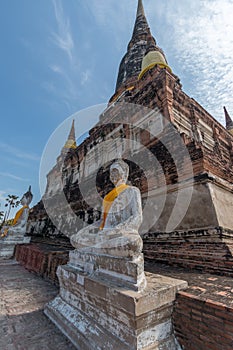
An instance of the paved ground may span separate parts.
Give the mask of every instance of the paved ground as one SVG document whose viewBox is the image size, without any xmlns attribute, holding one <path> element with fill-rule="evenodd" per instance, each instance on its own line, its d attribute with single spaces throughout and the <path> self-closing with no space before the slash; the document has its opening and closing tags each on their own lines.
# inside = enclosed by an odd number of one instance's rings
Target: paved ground
<svg viewBox="0 0 233 350">
<path fill-rule="evenodd" d="M 43 313 L 43 309 L 45 304 L 57 295 L 58 289 L 50 283 L 30 273 L 14 261 L 0 261 L 0 350 L 72 350 L 76 349 L 71 344 L 47 318 Z"/>
<path fill-rule="evenodd" d="M 0 350 L 72 350 L 76 349 L 72 345 L 47 318 L 43 313 L 43 309 L 45 304 L 56 296 L 58 292 L 58 288 L 48 282 L 26 270 L 16 262 L 12 260 L 5 261 L 0 259 Z M 145 262 L 145 266 L 146 270 L 151 272 L 185 280 L 189 282 L 189 287 L 186 291 L 190 294 L 194 295 L 203 300 L 209 299 L 223 304 L 233 308 L 233 278 L 208 274 L 203 274 L 198 271 L 190 270 L 190 271 L 165 265 Z"/>
</svg>

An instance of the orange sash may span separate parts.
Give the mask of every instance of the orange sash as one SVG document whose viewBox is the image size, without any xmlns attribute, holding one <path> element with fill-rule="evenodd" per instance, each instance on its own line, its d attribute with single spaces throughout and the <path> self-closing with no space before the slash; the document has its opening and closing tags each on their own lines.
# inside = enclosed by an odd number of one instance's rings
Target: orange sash
<svg viewBox="0 0 233 350">
<path fill-rule="evenodd" d="M 129 187 L 129 186 L 125 184 L 122 184 L 117 187 L 116 187 L 105 196 L 103 202 L 103 219 L 102 221 L 99 229 L 101 230 L 104 228 L 107 216 L 112 205 L 112 204 L 114 201 L 118 196 L 121 193 L 127 188 Z"/>
<path fill-rule="evenodd" d="M 22 215 L 22 214 L 24 210 L 24 209 L 29 208 L 27 205 L 24 205 L 16 214 L 14 218 L 12 226 L 15 226 Z M 10 228 L 11 227 L 7 227 L 1 235 L 2 239 L 3 238 L 7 235 Z"/>
</svg>

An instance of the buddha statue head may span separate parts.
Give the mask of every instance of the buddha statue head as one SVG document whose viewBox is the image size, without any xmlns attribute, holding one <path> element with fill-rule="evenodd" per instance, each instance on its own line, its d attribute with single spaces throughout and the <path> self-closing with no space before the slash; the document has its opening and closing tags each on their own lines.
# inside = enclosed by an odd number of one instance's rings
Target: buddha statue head
<svg viewBox="0 0 233 350">
<path fill-rule="evenodd" d="M 120 159 L 119 159 L 112 164 L 110 168 L 110 179 L 111 181 L 115 186 L 121 183 L 126 183 L 126 182 L 128 178 L 129 171 L 129 167 L 127 163 Z"/>
<path fill-rule="evenodd" d="M 31 186 L 29 186 L 29 188 L 27 192 L 25 193 L 24 194 L 21 199 L 20 202 L 23 206 L 29 206 L 29 205 L 31 202 L 33 198 L 33 195 L 31 191 Z"/>
</svg>

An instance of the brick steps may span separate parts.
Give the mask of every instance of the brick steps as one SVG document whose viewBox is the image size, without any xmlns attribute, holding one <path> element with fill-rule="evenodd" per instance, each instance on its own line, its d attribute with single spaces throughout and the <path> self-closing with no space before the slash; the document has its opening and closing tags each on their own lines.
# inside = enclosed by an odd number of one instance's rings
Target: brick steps
<svg viewBox="0 0 233 350">
<path fill-rule="evenodd" d="M 223 231 L 219 228 L 217 229 L 185 232 L 175 232 L 170 234 L 164 233 L 151 233 L 144 237 L 143 238 L 144 243 L 143 250 L 145 258 L 151 260 L 161 263 L 165 263 L 176 266 L 181 266 L 193 269 L 193 268 L 208 272 L 229 276 L 233 277 L 233 243 L 232 232 Z"/>
</svg>

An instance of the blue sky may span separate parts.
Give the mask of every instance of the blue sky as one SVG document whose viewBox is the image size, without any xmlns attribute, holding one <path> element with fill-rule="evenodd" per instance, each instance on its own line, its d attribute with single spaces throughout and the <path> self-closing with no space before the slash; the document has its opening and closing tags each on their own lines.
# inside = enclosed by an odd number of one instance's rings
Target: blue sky
<svg viewBox="0 0 233 350">
<path fill-rule="evenodd" d="M 0 77 L 1 90 L 0 99 L 1 123 L 0 154 L 0 200 L 11 194 L 21 195 L 31 183 L 34 194 L 33 205 L 40 199 L 38 179 L 40 160 L 43 150 L 50 136 L 59 125 L 75 112 L 94 105 L 107 102 L 114 91 L 118 68 L 131 36 L 136 14 L 137 0 L 42 0 L 38 1 L 28 0 L 2 0 L 0 4 L 0 34 L 1 38 Z M 145 11 L 153 34 L 159 46 L 163 48 L 173 72 L 179 76 L 185 92 L 192 96 L 218 120 L 224 123 L 222 107 L 225 104 L 233 117 L 233 21 L 233 0 L 166 0 L 162 2 L 157 0 L 144 0 Z M 79 120 L 80 125 L 76 125 L 78 135 L 86 130 L 85 120 Z M 67 135 L 69 127 L 65 126 L 63 135 Z"/>
</svg>

